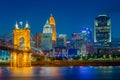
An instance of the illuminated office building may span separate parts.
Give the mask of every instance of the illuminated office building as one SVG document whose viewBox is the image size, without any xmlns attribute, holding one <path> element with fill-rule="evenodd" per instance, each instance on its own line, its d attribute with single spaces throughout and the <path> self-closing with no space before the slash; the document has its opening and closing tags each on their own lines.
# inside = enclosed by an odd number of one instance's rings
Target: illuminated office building
<svg viewBox="0 0 120 80">
<path fill-rule="evenodd" d="M 91 31 L 93 31 L 89 28 L 82 28 L 79 33 L 73 33 L 71 36 L 71 42 L 74 48 L 79 49 L 81 48 L 82 44 L 88 44 L 86 43 L 91 42 Z"/>
<path fill-rule="evenodd" d="M 101 48 L 110 47 L 111 39 L 111 24 L 110 17 L 109 17 L 106 15 L 102 15 L 104 14 L 100 15 L 95 19 L 94 24 L 94 42 L 96 47 Z"/>
<path fill-rule="evenodd" d="M 34 39 L 34 43 L 35 41 L 34 45 L 36 48 L 40 48 L 41 46 L 41 42 L 43 35 L 42 33 L 38 33 L 40 34 L 35 34 Z"/>
<path fill-rule="evenodd" d="M 56 25 L 55 20 L 52 14 L 51 15 L 49 19 L 49 24 L 51 25 L 52 29 L 52 41 L 56 42 Z"/>
<path fill-rule="evenodd" d="M 59 34 L 59 36 L 57 38 L 57 47 L 62 47 L 66 46 L 66 35 L 64 34 Z"/>
<path fill-rule="evenodd" d="M 92 30 L 89 28 L 87 28 L 83 27 L 80 32 L 81 34 L 81 39 L 85 40 L 86 41 L 91 41 L 92 38 L 90 37 L 92 36 L 91 33 Z"/>
<path fill-rule="evenodd" d="M 50 26 L 48 19 L 46 23 L 44 26 L 43 31 L 42 44 L 42 49 L 45 50 L 51 50 L 52 48 L 52 29 L 51 24 Z"/>
</svg>

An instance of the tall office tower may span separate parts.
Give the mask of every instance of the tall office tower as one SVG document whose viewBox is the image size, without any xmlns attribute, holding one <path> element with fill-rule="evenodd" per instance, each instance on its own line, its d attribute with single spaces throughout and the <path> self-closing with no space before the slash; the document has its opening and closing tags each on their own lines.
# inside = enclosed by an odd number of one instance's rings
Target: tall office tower
<svg viewBox="0 0 120 80">
<path fill-rule="evenodd" d="M 56 25 L 55 20 L 52 14 L 51 15 L 49 19 L 49 22 L 52 28 L 52 41 L 56 42 Z"/>
<path fill-rule="evenodd" d="M 51 24 L 50 26 L 48 19 L 46 23 L 44 26 L 43 31 L 42 44 L 42 49 L 45 50 L 51 50 L 52 48 L 52 29 Z"/>
<path fill-rule="evenodd" d="M 97 48 L 101 48 L 110 47 L 111 39 L 111 22 L 110 17 L 107 16 L 107 15 L 101 14 L 103 15 L 100 15 L 95 19 L 94 24 L 94 41 L 95 45 Z"/>
<path fill-rule="evenodd" d="M 59 34 L 59 36 L 57 38 L 57 47 L 65 47 L 66 45 L 66 34 Z"/>
</svg>

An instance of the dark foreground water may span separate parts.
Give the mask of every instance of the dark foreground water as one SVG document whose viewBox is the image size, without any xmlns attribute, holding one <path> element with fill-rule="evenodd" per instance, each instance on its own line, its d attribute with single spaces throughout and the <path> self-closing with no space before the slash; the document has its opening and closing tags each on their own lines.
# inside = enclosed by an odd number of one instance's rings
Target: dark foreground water
<svg viewBox="0 0 120 80">
<path fill-rule="evenodd" d="M 120 80 L 120 66 L 113 66 L 115 67 L 111 66 L 81 66 L 77 67 L 38 67 L 22 68 L 16 68 L 4 67 L 0 67 L 0 80 Z"/>
</svg>

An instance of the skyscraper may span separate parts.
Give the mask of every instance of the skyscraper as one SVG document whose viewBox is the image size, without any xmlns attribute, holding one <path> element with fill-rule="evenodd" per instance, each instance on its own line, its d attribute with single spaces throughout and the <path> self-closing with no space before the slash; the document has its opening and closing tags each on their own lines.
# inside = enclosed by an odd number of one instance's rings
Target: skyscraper
<svg viewBox="0 0 120 80">
<path fill-rule="evenodd" d="M 65 47 L 66 45 L 66 34 L 59 34 L 59 36 L 57 38 L 57 47 Z"/>
<path fill-rule="evenodd" d="M 51 13 L 49 20 L 49 22 L 52 28 L 52 41 L 56 42 L 56 25 L 55 20 L 52 14 Z"/>
<path fill-rule="evenodd" d="M 44 26 L 43 31 L 42 44 L 42 49 L 45 50 L 51 50 L 52 48 L 52 29 L 51 25 L 50 25 L 48 20 L 47 20 L 45 25 Z"/>
<path fill-rule="evenodd" d="M 110 17 L 106 16 L 108 15 L 101 14 L 103 15 L 100 15 L 95 19 L 94 24 L 94 40 L 95 46 L 101 48 L 110 47 L 111 37 L 111 24 Z"/>
</svg>

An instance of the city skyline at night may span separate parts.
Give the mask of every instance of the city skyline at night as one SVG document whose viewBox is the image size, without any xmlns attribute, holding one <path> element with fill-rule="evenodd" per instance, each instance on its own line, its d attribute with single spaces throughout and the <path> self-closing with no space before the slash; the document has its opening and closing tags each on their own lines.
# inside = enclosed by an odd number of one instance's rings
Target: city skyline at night
<svg viewBox="0 0 120 80">
<path fill-rule="evenodd" d="M 63 0 L 59 1 L 53 0 L 39 0 L 41 1 L 35 0 L 36 1 L 28 0 L 23 1 L 25 0 L 18 1 L 14 0 L 9 1 L 7 0 L 3 0 L 5 1 L 0 1 L 0 8 L 1 12 L 0 19 L 0 35 L 4 35 L 4 34 L 12 32 L 13 29 L 17 20 L 19 22 L 21 21 L 26 22 L 26 20 L 27 20 L 30 26 L 32 34 L 41 33 L 44 25 L 46 21 L 46 18 L 47 20 L 52 12 L 56 22 L 56 32 L 59 34 L 67 34 L 67 36 L 70 36 L 72 33 L 77 32 L 81 32 L 79 31 L 83 28 L 81 27 L 87 27 L 92 29 L 92 37 L 93 39 L 94 25 L 94 19 L 100 14 L 107 14 L 111 19 L 112 37 L 116 38 L 120 38 L 119 33 L 116 33 L 120 30 L 118 29 L 120 25 L 119 22 L 120 17 L 119 15 L 120 11 L 119 5 L 120 1 L 118 0 L 114 1 L 110 0 L 105 0 L 107 1 L 102 0 L 98 1 L 94 0 L 89 1 L 87 0 L 80 0 L 82 1 L 76 0 L 71 0 L 67 1 Z M 4 26 L 4 31 L 3 29 Z M 23 24 L 25 24 L 24 22 Z"/>
<path fill-rule="evenodd" d="M 117 74 L 120 74 L 120 31 L 119 33 L 120 25 L 120 0 L 0 0 L 0 80 L 12 80 L 17 79 L 40 80 L 40 79 L 47 80 L 104 80 L 102 79 L 109 80 L 119 80 L 120 78 Z"/>
</svg>

